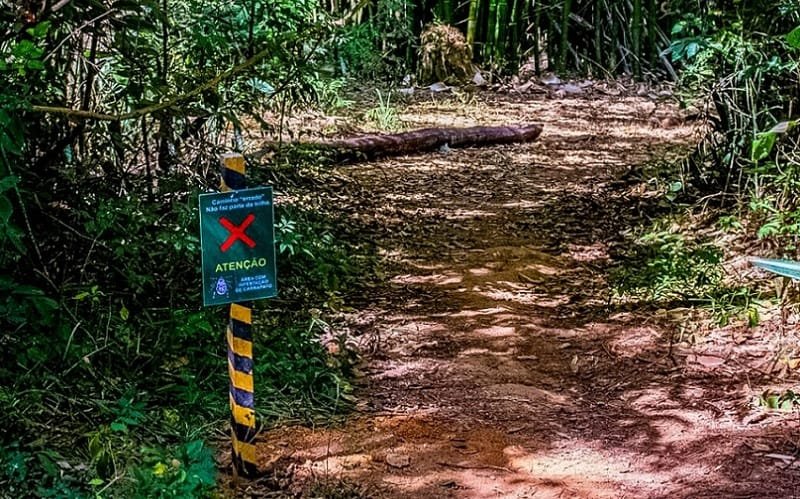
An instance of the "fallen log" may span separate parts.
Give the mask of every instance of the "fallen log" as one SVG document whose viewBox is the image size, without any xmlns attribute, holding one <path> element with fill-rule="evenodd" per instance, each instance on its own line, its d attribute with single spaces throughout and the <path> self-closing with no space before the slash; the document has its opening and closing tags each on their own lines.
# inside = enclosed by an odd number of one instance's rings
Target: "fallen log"
<svg viewBox="0 0 800 499">
<path fill-rule="evenodd" d="M 480 126 L 464 128 L 429 128 L 394 134 L 371 134 L 350 138 L 309 144 L 318 147 L 334 151 L 338 159 L 342 160 L 407 154 L 432 150 L 446 145 L 450 147 L 461 147 L 530 142 L 536 140 L 544 129 L 539 123 L 519 126 L 502 126 L 494 127 Z"/>
<path fill-rule="evenodd" d="M 496 127 L 480 126 L 464 128 L 429 128 L 393 134 L 368 134 L 350 138 L 315 142 L 296 142 L 291 144 L 293 150 L 311 150 L 330 154 L 334 162 L 351 162 L 383 156 L 390 156 L 429 151 L 443 146 L 454 147 L 483 146 L 487 145 L 532 142 L 539 137 L 543 128 L 539 123 L 517 126 L 500 126 Z M 275 144 L 253 154 L 252 157 L 258 158 L 276 150 Z"/>
</svg>

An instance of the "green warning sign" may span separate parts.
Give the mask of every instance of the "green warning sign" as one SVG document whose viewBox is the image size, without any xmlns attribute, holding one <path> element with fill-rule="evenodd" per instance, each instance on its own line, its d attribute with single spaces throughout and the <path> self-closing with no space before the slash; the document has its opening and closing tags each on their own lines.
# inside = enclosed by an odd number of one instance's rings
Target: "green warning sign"
<svg viewBox="0 0 800 499">
<path fill-rule="evenodd" d="M 203 285 L 203 300 L 205 306 L 216 305 L 274 297 L 277 293 L 275 260 L 272 187 L 260 187 L 221 193 L 203 194 L 199 195 Z"/>
</svg>

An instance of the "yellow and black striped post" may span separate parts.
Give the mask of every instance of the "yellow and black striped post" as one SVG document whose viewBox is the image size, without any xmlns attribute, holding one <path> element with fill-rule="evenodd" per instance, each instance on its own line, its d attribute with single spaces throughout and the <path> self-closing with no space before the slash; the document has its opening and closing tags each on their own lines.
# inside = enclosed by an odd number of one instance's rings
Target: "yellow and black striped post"
<svg viewBox="0 0 800 499">
<path fill-rule="evenodd" d="M 256 449 L 254 444 L 256 433 L 256 425 L 254 401 L 252 315 L 252 302 L 242 302 L 230 304 L 229 320 L 226 333 L 227 344 L 228 367 L 230 382 L 229 390 L 231 413 L 232 456 L 234 468 L 239 475 L 250 478 L 257 476 Z M 222 182 L 221 189 L 224 191 L 246 189 L 245 162 L 244 157 L 239 154 L 227 154 L 222 157 Z"/>
</svg>

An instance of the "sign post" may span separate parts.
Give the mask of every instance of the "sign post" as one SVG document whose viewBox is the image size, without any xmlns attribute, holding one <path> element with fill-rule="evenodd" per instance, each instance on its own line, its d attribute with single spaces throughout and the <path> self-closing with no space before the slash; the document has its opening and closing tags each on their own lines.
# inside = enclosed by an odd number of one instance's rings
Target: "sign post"
<svg viewBox="0 0 800 499">
<path fill-rule="evenodd" d="M 239 154 L 227 154 L 222 157 L 222 193 L 200 194 L 200 219 L 203 275 L 203 298 L 205 306 L 230 304 L 229 317 L 226 333 L 229 380 L 229 396 L 231 412 L 232 462 L 237 473 L 245 477 L 255 477 L 257 473 L 256 449 L 254 444 L 256 433 L 253 372 L 252 300 L 273 297 L 277 295 L 275 262 L 272 187 L 246 189 L 245 164 L 244 157 Z"/>
</svg>

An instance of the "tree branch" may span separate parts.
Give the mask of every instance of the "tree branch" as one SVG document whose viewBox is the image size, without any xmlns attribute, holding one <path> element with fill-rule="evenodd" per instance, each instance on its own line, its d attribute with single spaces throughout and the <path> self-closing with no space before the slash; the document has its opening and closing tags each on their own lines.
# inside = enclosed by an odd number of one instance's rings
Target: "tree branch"
<svg viewBox="0 0 800 499">
<path fill-rule="evenodd" d="M 261 51 L 242 63 L 219 74 L 211 80 L 184 94 L 176 96 L 163 102 L 120 114 L 110 114 L 85 110 L 68 108 L 64 107 L 35 105 L 31 106 L 31 110 L 38 113 L 55 114 L 77 119 L 85 119 L 99 121 L 124 121 L 134 119 L 173 107 L 181 102 L 194 98 L 207 90 L 216 86 L 224 80 L 253 66 L 272 52 L 273 48 L 268 48 Z"/>
<path fill-rule="evenodd" d="M 72 1 L 73 0 L 60 0 L 50 8 L 51 13 L 52 12 L 56 12 L 64 7 Z"/>
</svg>

